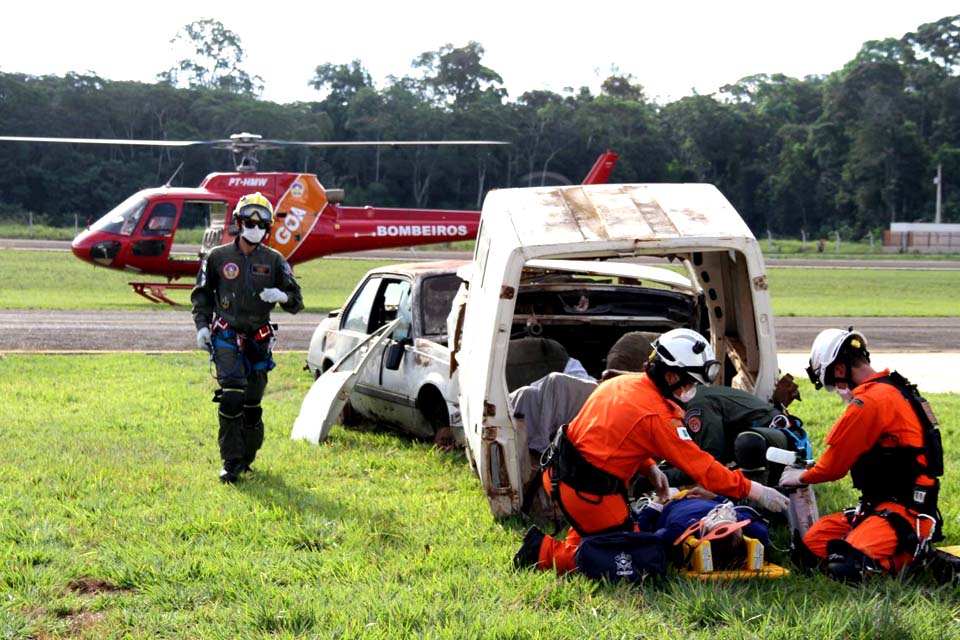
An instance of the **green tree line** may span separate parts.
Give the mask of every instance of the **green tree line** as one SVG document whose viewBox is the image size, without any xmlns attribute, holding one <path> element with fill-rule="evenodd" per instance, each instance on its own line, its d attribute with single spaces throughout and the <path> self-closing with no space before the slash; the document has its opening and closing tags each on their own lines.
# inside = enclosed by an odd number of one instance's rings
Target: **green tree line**
<svg viewBox="0 0 960 640">
<path fill-rule="evenodd" d="M 197 21 L 178 36 L 196 45 L 194 54 L 158 76 L 157 84 L 107 80 L 91 74 L 33 76 L 0 72 L 0 135 L 181 140 L 221 139 L 243 130 L 282 140 L 377 140 L 490 139 L 510 142 L 500 147 L 397 147 L 281 148 L 261 158 L 261 170 L 314 172 L 325 186 L 346 188 L 347 204 L 478 209 L 488 189 L 580 181 L 600 153 L 608 147 L 620 155 L 612 182 L 707 182 L 717 185 L 756 233 L 811 237 L 837 231 L 852 239 L 888 226 L 891 221 L 932 221 L 935 204 L 937 166 L 942 167 L 943 222 L 960 222 L 960 23 L 958 14 L 922 26 L 902 37 L 866 42 L 853 60 L 831 74 L 797 79 L 780 74 L 747 76 L 711 95 L 694 95 L 661 105 L 649 100 L 634 76 L 613 72 L 595 96 L 587 87 L 559 92 L 536 90 L 510 98 L 498 73 L 484 65 L 482 44 L 446 45 L 412 60 L 409 74 L 376 87 L 362 61 L 320 64 L 308 82 L 319 92 L 317 101 L 278 105 L 258 98 L 260 78 L 243 72 L 240 39 L 215 21 Z M 32 211 L 54 225 L 73 225 L 74 214 L 97 217 L 138 189 L 166 184 L 195 187 L 209 171 L 231 171 L 231 157 L 224 150 L 18 143 L 0 143 L 0 216 Z"/>
</svg>

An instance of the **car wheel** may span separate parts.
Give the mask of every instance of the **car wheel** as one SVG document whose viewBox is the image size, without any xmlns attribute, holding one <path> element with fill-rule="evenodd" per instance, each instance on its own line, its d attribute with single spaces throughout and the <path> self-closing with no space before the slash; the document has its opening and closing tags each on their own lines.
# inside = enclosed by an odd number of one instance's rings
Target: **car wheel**
<svg viewBox="0 0 960 640">
<path fill-rule="evenodd" d="M 344 426 L 351 427 L 357 426 L 361 423 L 361 419 L 359 415 L 352 406 L 348 400 L 340 414 L 340 424 Z"/>
<path fill-rule="evenodd" d="M 421 412 L 434 431 L 434 443 L 436 447 L 446 451 L 451 451 L 459 448 L 454 438 L 450 427 L 446 404 L 440 392 L 433 387 L 425 387 L 419 394 L 418 402 Z"/>
</svg>

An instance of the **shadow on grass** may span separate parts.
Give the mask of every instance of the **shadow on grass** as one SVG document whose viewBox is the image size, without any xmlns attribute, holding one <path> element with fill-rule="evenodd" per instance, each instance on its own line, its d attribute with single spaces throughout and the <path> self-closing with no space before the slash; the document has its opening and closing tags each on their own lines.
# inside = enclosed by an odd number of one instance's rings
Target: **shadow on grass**
<svg viewBox="0 0 960 640">
<path fill-rule="evenodd" d="M 285 510 L 292 507 L 302 510 L 310 510 L 314 512 L 321 512 L 329 509 L 332 505 L 332 501 L 322 499 L 322 494 L 288 484 L 283 475 L 267 470 L 258 469 L 250 473 L 244 474 L 235 485 L 236 489 L 249 496 L 258 499 L 266 505 L 278 507 Z"/>
</svg>

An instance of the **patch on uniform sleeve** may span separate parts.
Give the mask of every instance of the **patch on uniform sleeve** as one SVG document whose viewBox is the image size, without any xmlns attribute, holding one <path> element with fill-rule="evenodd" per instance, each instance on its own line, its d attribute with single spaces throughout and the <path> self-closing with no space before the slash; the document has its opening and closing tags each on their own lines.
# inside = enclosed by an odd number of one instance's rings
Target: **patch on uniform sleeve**
<svg viewBox="0 0 960 640">
<path fill-rule="evenodd" d="M 702 426 L 701 411 L 698 409 L 687 411 L 685 417 L 685 425 L 691 433 L 697 433 L 701 430 Z"/>
<path fill-rule="evenodd" d="M 864 407 L 864 403 L 862 399 L 857 398 L 853 398 L 850 404 L 853 405 L 860 407 Z"/>
<path fill-rule="evenodd" d="M 686 428 L 682 426 L 677 427 L 677 431 L 678 437 L 682 440 L 692 440 L 692 439 L 688 432 Z"/>
<path fill-rule="evenodd" d="M 206 282 L 206 277 L 207 261 L 205 257 L 201 263 L 201 266 L 197 276 L 197 285 L 201 287 L 205 286 Z"/>
<path fill-rule="evenodd" d="M 264 264 L 256 264 L 252 265 L 252 275 L 259 276 L 269 276 L 271 273 L 271 269 L 270 265 Z"/>
<path fill-rule="evenodd" d="M 288 276 L 293 276 L 293 272 L 291 267 L 290 266 L 287 262 L 283 262 L 283 273 Z"/>
</svg>

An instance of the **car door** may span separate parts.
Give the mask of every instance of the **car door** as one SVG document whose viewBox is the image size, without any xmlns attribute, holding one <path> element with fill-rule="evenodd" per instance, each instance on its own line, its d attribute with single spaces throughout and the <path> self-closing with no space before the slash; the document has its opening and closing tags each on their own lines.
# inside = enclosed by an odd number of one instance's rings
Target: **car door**
<svg viewBox="0 0 960 640">
<path fill-rule="evenodd" d="M 416 406 L 417 394 L 426 373 L 417 356 L 415 344 L 419 342 L 413 316 L 413 309 L 416 299 L 413 295 L 413 283 L 408 280 L 401 280 L 384 286 L 384 302 L 388 317 L 395 316 L 398 322 L 390 337 L 384 341 L 382 348 L 384 352 L 377 362 L 368 368 L 367 393 L 371 396 L 370 403 L 377 403 L 376 411 L 378 419 L 395 425 L 414 435 L 425 437 L 432 435 L 432 429 L 421 418 Z M 395 368 L 389 367 L 390 350 L 400 348 L 404 352 Z"/>
<path fill-rule="evenodd" d="M 375 274 L 366 281 L 345 309 L 338 334 L 333 355 L 335 359 L 344 355 L 357 344 L 381 327 L 401 316 L 401 301 L 405 301 L 404 313 L 409 317 L 409 299 L 412 282 L 407 278 L 392 274 Z M 397 380 L 391 379 L 385 384 L 382 373 L 384 344 L 390 344 L 392 339 L 369 348 L 377 351 L 369 356 L 368 364 L 359 372 L 358 379 L 350 398 L 350 403 L 354 410 L 369 419 L 401 426 L 409 424 L 413 408 L 404 392 L 396 388 Z M 392 332 L 398 338 L 405 337 L 411 329 L 411 324 L 408 320 Z M 367 347 L 361 347 L 352 358 L 365 357 Z"/>
<path fill-rule="evenodd" d="M 374 304 L 383 281 L 383 275 L 375 274 L 368 277 L 366 281 L 358 288 L 345 306 L 339 320 L 338 329 L 331 334 L 328 343 L 327 351 L 324 356 L 332 362 L 336 362 L 345 357 L 349 357 L 343 364 L 347 367 L 353 367 L 366 352 L 368 346 L 354 352 L 354 348 L 369 336 L 371 332 L 369 328 Z"/>
</svg>

